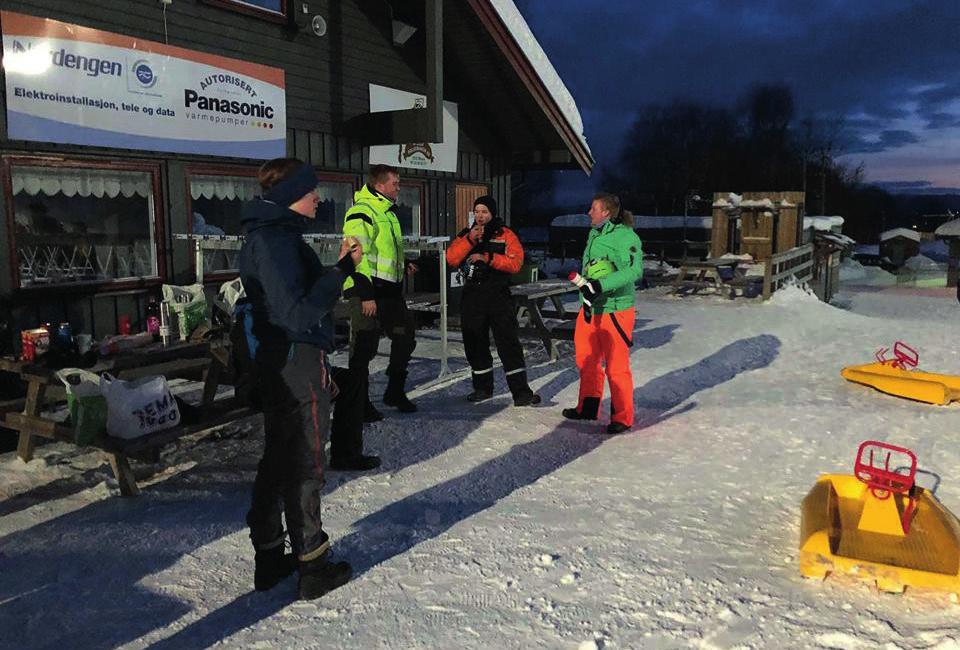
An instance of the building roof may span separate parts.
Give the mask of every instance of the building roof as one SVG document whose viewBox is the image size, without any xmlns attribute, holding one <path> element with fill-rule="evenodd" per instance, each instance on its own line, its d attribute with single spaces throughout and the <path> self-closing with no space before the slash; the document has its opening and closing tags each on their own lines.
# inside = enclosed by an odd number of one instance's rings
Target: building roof
<svg viewBox="0 0 960 650">
<path fill-rule="evenodd" d="M 918 242 L 920 241 L 920 234 L 916 231 L 905 228 L 896 228 L 884 232 L 880 234 L 880 240 L 881 242 L 900 237 L 912 240 Z"/>
<path fill-rule="evenodd" d="M 934 234 L 939 237 L 960 237 L 960 219 L 954 219 L 942 224 L 936 229 Z"/>
<path fill-rule="evenodd" d="M 467 0 L 470 5 L 491 37 L 537 103 L 576 163 L 586 173 L 590 174 L 595 161 L 584 134 L 583 122 L 575 101 L 512 0 Z"/>
<path fill-rule="evenodd" d="M 804 217 L 803 225 L 804 229 L 809 228 L 813 228 L 818 231 L 829 231 L 836 227 L 841 227 L 844 223 L 844 218 L 840 216 L 825 216 L 815 215 Z"/>
</svg>

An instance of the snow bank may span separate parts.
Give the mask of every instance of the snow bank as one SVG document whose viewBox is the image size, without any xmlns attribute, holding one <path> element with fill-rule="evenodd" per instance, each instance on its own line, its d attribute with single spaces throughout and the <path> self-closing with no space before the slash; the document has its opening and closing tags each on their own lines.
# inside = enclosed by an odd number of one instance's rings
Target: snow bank
<svg viewBox="0 0 960 650">
<path fill-rule="evenodd" d="M 896 276 L 888 272 L 877 266 L 865 266 L 854 260 L 847 258 L 842 261 L 840 268 L 840 277 L 841 283 L 850 283 L 865 286 L 888 286 L 896 284 Z"/>
<path fill-rule="evenodd" d="M 918 272 L 934 272 L 947 271 L 945 266 L 922 254 L 908 258 L 905 262 L 903 266 L 910 270 Z"/>
</svg>

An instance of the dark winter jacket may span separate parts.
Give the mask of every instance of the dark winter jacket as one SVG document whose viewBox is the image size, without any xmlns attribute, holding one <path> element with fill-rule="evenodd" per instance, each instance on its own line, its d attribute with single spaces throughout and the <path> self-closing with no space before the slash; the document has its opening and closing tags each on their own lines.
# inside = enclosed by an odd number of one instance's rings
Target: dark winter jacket
<svg viewBox="0 0 960 650">
<path fill-rule="evenodd" d="M 524 258 L 524 250 L 516 234 L 504 225 L 502 219 L 494 218 L 484 228 L 484 234 L 480 242 L 474 243 L 467 238 L 470 228 L 464 228 L 451 243 L 446 254 L 447 264 L 453 267 L 461 267 L 467 276 L 469 265 L 466 261 L 470 255 L 478 253 L 484 255 L 486 268 L 478 283 L 486 287 L 508 286 L 509 276 L 517 273 L 521 269 Z M 466 287 L 476 286 L 468 280 Z"/>
<path fill-rule="evenodd" d="M 324 268 L 315 253 L 302 239 L 305 218 L 295 212 L 260 199 L 255 199 L 243 205 L 241 221 L 246 237 L 240 253 L 240 276 L 248 299 L 252 306 L 253 332 L 261 348 L 277 350 L 292 342 L 303 342 L 316 345 L 329 352 L 333 349 L 333 309 L 340 296 L 343 282 L 352 268 L 340 269 L 340 265 L 353 267 L 348 257 L 337 266 Z"/>
</svg>

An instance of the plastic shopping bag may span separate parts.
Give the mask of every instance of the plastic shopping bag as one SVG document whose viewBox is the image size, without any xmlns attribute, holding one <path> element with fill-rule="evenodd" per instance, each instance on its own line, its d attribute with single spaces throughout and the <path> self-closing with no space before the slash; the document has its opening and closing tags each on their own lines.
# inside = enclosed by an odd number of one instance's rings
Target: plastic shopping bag
<svg viewBox="0 0 960 650">
<path fill-rule="evenodd" d="M 173 427 L 180 423 L 181 416 L 178 405 L 163 376 L 151 376 L 132 381 L 119 380 L 105 372 L 101 379 L 100 389 L 106 400 L 108 411 L 106 428 L 109 435 L 120 438 L 131 439 Z"/>
<path fill-rule="evenodd" d="M 170 285 L 164 284 L 162 288 L 163 300 L 169 303 L 171 311 L 176 315 L 179 328 L 179 335 L 181 340 L 186 340 L 198 326 L 208 321 L 207 312 L 207 303 L 202 284 L 197 284 L 185 286 Z"/>
<path fill-rule="evenodd" d="M 65 385 L 69 413 L 74 428 L 76 445 L 90 445 L 96 438 L 104 432 L 107 421 L 107 404 L 100 388 L 100 379 L 96 374 L 86 370 L 75 368 L 66 368 L 57 372 L 58 377 Z"/>
</svg>

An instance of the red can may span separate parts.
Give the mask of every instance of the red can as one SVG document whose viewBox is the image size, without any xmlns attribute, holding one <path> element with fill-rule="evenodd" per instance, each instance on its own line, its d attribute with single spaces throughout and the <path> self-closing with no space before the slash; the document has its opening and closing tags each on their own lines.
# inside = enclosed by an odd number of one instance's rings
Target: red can
<svg viewBox="0 0 960 650">
<path fill-rule="evenodd" d="M 26 361 L 34 361 L 36 349 L 35 344 L 32 338 L 23 338 L 21 342 L 22 346 L 21 355 L 21 360 Z"/>
<path fill-rule="evenodd" d="M 131 319 L 129 315 L 121 315 L 119 318 L 119 334 L 123 335 L 127 335 L 131 334 Z"/>
</svg>

